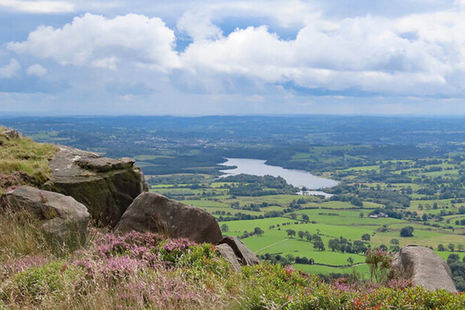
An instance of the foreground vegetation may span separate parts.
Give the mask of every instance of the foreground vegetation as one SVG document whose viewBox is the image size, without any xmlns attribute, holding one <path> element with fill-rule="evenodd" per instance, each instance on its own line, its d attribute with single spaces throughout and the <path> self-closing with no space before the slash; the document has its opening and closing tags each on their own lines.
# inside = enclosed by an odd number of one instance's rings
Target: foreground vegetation
<svg viewBox="0 0 465 310">
<path fill-rule="evenodd" d="M 369 270 L 363 263 L 366 249 L 379 247 L 395 253 L 404 245 L 415 244 L 431 247 L 445 260 L 450 254 L 458 255 L 460 260 L 465 257 L 463 236 L 465 229 L 458 221 L 465 216 L 463 204 L 453 199 L 440 199 L 436 196 L 423 196 L 431 199 L 413 199 L 413 194 L 406 193 L 403 185 L 378 182 L 374 186 L 368 182 L 347 186 L 349 180 L 343 181 L 341 185 L 330 190 L 336 193 L 330 199 L 319 196 L 300 196 L 288 194 L 278 194 L 279 178 L 274 183 L 269 176 L 267 184 L 264 180 L 260 181 L 260 191 L 252 192 L 258 177 L 249 177 L 245 176 L 216 179 L 206 175 L 185 175 L 158 176 L 150 178 L 151 190 L 206 210 L 218 218 L 224 234 L 241 237 L 245 244 L 263 260 L 303 269 L 309 273 L 336 277 L 353 273 L 354 268 L 363 277 L 368 278 Z M 370 195 L 363 196 L 368 191 Z M 380 184 L 380 189 L 375 188 Z"/>
<path fill-rule="evenodd" d="M 0 195 L 3 189 L 13 186 L 22 184 L 39 185 L 43 183 L 50 177 L 51 171 L 48 165 L 48 161 L 52 159 L 57 150 L 55 146 L 48 144 L 39 144 L 28 138 L 22 137 L 18 139 L 9 139 L 3 134 L 7 129 L 0 126 Z"/>
<path fill-rule="evenodd" d="M 74 254 L 62 248 L 59 254 L 48 248 L 38 230 L 18 228 L 11 219 L 2 223 L 0 243 L 1 287 L 0 308 L 69 308 L 70 300 L 76 308 L 110 308 L 119 303 L 122 308 L 251 308 L 255 309 L 302 308 L 356 309 L 373 308 L 464 308 L 462 295 L 426 292 L 403 283 L 389 284 L 392 288 L 370 284 L 371 272 L 366 262 L 365 251 L 376 248 L 394 252 L 405 244 L 416 244 L 431 247 L 451 265 L 455 283 L 461 292 L 465 289 L 465 176 L 465 149 L 463 145 L 463 121 L 448 120 L 354 119 L 289 119 L 255 118 L 250 122 L 234 118 L 182 119 L 182 123 L 172 119 L 107 118 L 103 119 L 56 120 L 41 119 L 16 122 L 14 127 L 21 126 L 40 141 L 62 143 L 116 157 L 133 156 L 150 177 L 151 190 L 206 210 L 217 217 L 224 234 L 237 236 L 266 263 L 261 266 L 245 268 L 242 273 L 232 273 L 224 262 L 216 257 L 214 247 L 194 245 L 155 236 L 134 236 L 116 243 L 129 243 L 122 253 L 117 248 L 108 255 L 100 251 L 104 243 L 114 244 L 114 236 L 93 230 L 88 245 Z M 304 170 L 340 181 L 339 186 L 327 190 L 333 197 L 297 196 L 294 188 L 278 178 L 244 176 L 217 179 L 224 156 L 266 159 L 269 164 Z M 22 184 L 39 184 L 48 178 L 47 161 L 55 152 L 55 147 L 36 144 L 22 137 L 17 143 L 4 138 L 0 153 L 0 189 Z M 182 247 L 173 257 L 167 254 L 164 247 L 172 242 Z M 299 269 L 323 277 L 307 276 L 292 269 Z M 195 264 L 202 261 L 202 269 Z M 125 272 L 119 273 L 116 266 Z"/>
<path fill-rule="evenodd" d="M 88 244 L 75 252 L 63 248 L 57 253 L 41 237 L 35 221 L 29 214 L 4 213 L 0 214 L 0 233 L 4 238 L 0 239 L 0 309 L 246 309 L 393 309 L 457 309 L 465 307 L 465 295 L 441 291 L 431 292 L 419 287 L 412 287 L 408 281 L 393 281 L 377 284 L 368 281 L 358 282 L 348 279 L 340 279 L 327 283 L 317 276 L 307 274 L 288 266 L 264 264 L 243 268 L 241 272 L 233 272 L 228 264 L 217 256 L 215 247 L 209 244 L 195 244 L 185 239 L 173 239 L 151 233 L 129 233 L 123 236 L 117 236 L 91 228 Z"/>
</svg>

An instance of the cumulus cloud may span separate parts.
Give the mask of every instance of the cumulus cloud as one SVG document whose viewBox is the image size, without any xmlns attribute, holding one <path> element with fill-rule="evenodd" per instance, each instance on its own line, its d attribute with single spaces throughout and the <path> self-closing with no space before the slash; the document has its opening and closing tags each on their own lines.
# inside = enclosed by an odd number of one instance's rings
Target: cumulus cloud
<svg viewBox="0 0 465 310">
<path fill-rule="evenodd" d="M 182 55 L 185 66 L 198 73 L 213 72 L 258 79 L 268 83 L 292 82 L 305 88 L 323 88 L 331 90 L 357 89 L 367 92 L 384 92 L 388 94 L 435 95 L 455 95 L 465 93 L 465 18 L 464 13 L 451 11 L 431 14 L 411 15 L 397 19 L 390 19 L 369 16 L 343 19 L 336 23 L 332 20 L 332 27 L 317 22 L 307 25 L 300 30 L 294 40 L 284 40 L 264 26 L 236 30 L 225 37 L 191 44 Z"/>
<path fill-rule="evenodd" d="M 172 103 L 178 94 L 183 101 L 189 96 L 200 98 L 222 98 L 210 101 L 209 108 L 228 97 L 228 109 L 234 100 L 257 108 L 256 112 L 274 102 L 275 107 L 296 100 L 304 106 L 321 103 L 315 96 L 326 102 L 335 101 L 345 103 L 352 99 L 356 102 L 365 98 L 402 98 L 411 103 L 409 98 L 462 98 L 465 94 L 465 23 L 464 0 L 421 0 L 401 1 L 361 0 L 353 5 L 342 5 L 339 0 L 316 1 L 280 0 L 222 1 L 195 1 L 175 0 L 168 5 L 157 1 L 138 0 L 129 4 L 122 2 L 93 2 L 93 6 L 108 17 L 87 13 L 60 27 L 40 26 L 29 34 L 27 40 L 5 44 L 10 52 L 23 53 L 20 57 L 33 64 L 47 58 L 56 61 L 50 79 L 61 79 L 69 81 L 70 89 L 79 92 L 105 94 L 112 100 L 142 102 L 142 98 L 169 97 Z M 39 76 L 48 73 L 40 64 L 27 68 L 27 74 Z M 19 73 L 20 65 L 18 69 L 12 70 L 11 63 L 1 67 L 4 76 Z M 84 2 L 74 2 L 80 11 L 92 5 Z M 140 14 L 116 15 L 129 9 L 133 12 L 143 12 L 150 17 Z M 180 43 L 182 52 L 175 52 L 176 38 Z M 179 109 L 186 109 L 192 100 L 187 103 L 179 104 Z M 30 79 L 46 83 L 46 79 Z M 200 113 L 194 105 L 191 110 Z"/>
<path fill-rule="evenodd" d="M 194 12 L 188 11 L 181 17 L 177 24 L 178 30 L 185 33 L 191 37 L 195 40 L 218 39 L 222 36 L 222 32 L 220 28 L 215 25 L 211 22 L 210 17 L 205 11 L 198 12 Z"/>
<path fill-rule="evenodd" d="M 29 67 L 28 67 L 27 71 L 27 75 L 31 75 L 39 77 L 45 76 L 44 75 L 49 71 L 41 65 L 40 64 L 36 64 Z"/>
<path fill-rule="evenodd" d="M 16 59 L 12 58 L 9 63 L 1 67 L 0 68 L 0 77 L 3 78 L 10 78 L 18 74 L 21 69 L 21 65 L 19 63 Z"/>
<path fill-rule="evenodd" d="M 7 45 L 10 50 L 20 53 L 28 53 L 39 58 L 52 58 L 62 65 L 87 66 L 99 68 L 116 69 L 119 63 L 131 63 L 142 64 L 154 69 L 162 71 L 181 66 L 177 54 L 173 49 L 175 39 L 174 32 L 168 28 L 160 18 L 151 18 L 141 15 L 130 14 L 123 16 L 118 16 L 113 19 L 108 19 L 102 16 L 87 13 L 83 16 L 74 18 L 72 22 L 58 29 L 48 26 L 41 26 L 29 34 L 28 39 L 22 42 L 12 42 Z"/>
<path fill-rule="evenodd" d="M 73 12 L 76 9 L 72 3 L 63 1 L 33 1 L 11 0 L 0 0 L 0 7 L 4 7 L 12 10 L 17 11 L 28 13 L 42 14 L 65 13 Z"/>
</svg>

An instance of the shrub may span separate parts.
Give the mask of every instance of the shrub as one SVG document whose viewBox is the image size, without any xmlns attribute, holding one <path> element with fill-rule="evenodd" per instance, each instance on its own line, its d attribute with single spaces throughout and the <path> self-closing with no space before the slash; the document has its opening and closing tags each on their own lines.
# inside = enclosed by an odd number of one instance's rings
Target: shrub
<svg viewBox="0 0 465 310">
<path fill-rule="evenodd" d="M 408 227 L 403 227 L 400 232 L 400 236 L 403 237 L 412 237 L 413 235 L 414 228 L 411 226 L 406 226 Z"/>
<path fill-rule="evenodd" d="M 386 282 L 388 273 L 390 269 L 392 261 L 392 256 L 384 250 L 378 248 L 373 251 L 368 249 L 365 255 L 365 261 L 368 265 L 370 269 L 370 274 L 371 280 L 377 283 L 382 283 Z"/>
</svg>

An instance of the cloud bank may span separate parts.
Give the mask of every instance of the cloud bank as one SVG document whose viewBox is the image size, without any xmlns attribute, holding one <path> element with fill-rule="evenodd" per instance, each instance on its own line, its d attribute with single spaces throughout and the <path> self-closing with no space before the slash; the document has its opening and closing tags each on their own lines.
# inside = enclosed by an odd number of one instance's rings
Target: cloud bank
<svg viewBox="0 0 465 310">
<path fill-rule="evenodd" d="M 394 1 L 387 6 L 378 1 L 361 1 L 360 7 L 353 8 L 343 17 L 343 10 L 336 7 L 336 2 L 268 1 L 200 3 L 179 13 L 176 19 L 168 25 L 161 16 L 149 16 L 141 13 L 119 14 L 110 17 L 103 14 L 85 13 L 60 26 L 40 25 L 28 33 L 26 39 L 6 42 L 4 54 L 12 57 L 9 63 L 0 55 L 0 77 L 7 78 L 20 75 L 22 60 L 28 69 L 22 75 L 53 79 L 66 78 L 73 89 L 90 93 L 97 90 L 107 92 L 102 101 L 121 100 L 121 104 L 131 103 L 150 113 L 151 106 L 157 114 L 160 110 L 160 106 L 146 102 L 162 100 L 172 106 L 173 111 L 198 111 L 228 114 L 243 108 L 242 102 L 248 102 L 251 113 L 263 111 L 286 113 L 299 108 L 311 114 L 316 107 L 325 112 L 323 105 L 353 107 L 354 113 L 365 110 L 364 102 L 371 99 L 373 106 L 380 102 L 375 111 L 392 110 L 397 104 L 399 113 L 422 110 L 408 108 L 408 104 L 417 107 L 419 99 L 424 103 L 425 113 L 434 113 L 436 106 L 454 102 L 454 110 L 463 103 L 465 88 L 465 13 L 462 1 L 413 1 L 407 1 L 406 10 L 391 11 L 400 1 Z M 50 12 L 66 2 L 39 2 Z M 26 2 L 0 0 L 0 5 L 19 8 Z M 177 12 L 182 1 L 175 1 L 171 8 Z M 112 85 L 127 85 L 116 91 Z M 155 2 L 149 7 L 160 8 L 160 3 Z M 121 93 L 122 89 L 131 89 L 129 93 Z M 48 67 L 55 67 L 51 76 Z M 185 103 L 195 97 L 196 102 Z M 412 8 L 417 8 L 418 13 L 412 13 Z M 81 79 L 90 74 L 88 81 Z M 223 107 L 220 101 L 229 103 Z"/>
</svg>

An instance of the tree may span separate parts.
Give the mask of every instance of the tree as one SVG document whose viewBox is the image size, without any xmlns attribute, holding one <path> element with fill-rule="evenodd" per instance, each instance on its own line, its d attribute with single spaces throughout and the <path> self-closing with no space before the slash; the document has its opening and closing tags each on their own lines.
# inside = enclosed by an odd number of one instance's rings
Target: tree
<svg viewBox="0 0 465 310">
<path fill-rule="evenodd" d="M 292 238 L 292 237 L 296 235 L 296 234 L 295 230 L 289 229 L 286 231 L 288 236 Z"/>
<path fill-rule="evenodd" d="M 226 224 L 222 224 L 221 229 L 222 232 L 228 232 L 229 230 L 229 226 Z"/>
<path fill-rule="evenodd" d="M 303 239 L 304 235 L 305 237 L 305 232 L 301 231 L 297 231 L 299 232 L 297 233 L 299 237 L 299 238 Z"/>
<path fill-rule="evenodd" d="M 450 254 L 447 259 L 447 264 L 450 265 L 456 262 L 460 262 L 460 256 L 457 254 Z"/>
<path fill-rule="evenodd" d="M 352 248 L 353 252 L 358 253 L 365 253 L 367 251 L 367 247 L 366 246 L 363 242 L 359 240 L 355 240 L 353 243 L 353 247 Z"/>
<path fill-rule="evenodd" d="M 309 216 L 306 214 L 302 214 L 302 220 L 306 222 L 310 221 L 309 220 Z"/>
<path fill-rule="evenodd" d="M 462 252 L 465 248 L 463 244 L 458 244 L 457 248 L 458 246 L 458 251 Z"/>
<path fill-rule="evenodd" d="M 455 249 L 455 244 L 451 243 L 449 243 L 448 246 L 449 249 L 452 253 Z"/>
<path fill-rule="evenodd" d="M 399 245 L 399 240 L 394 238 L 395 239 L 391 239 L 390 243 L 393 245 Z"/>
<path fill-rule="evenodd" d="M 364 213 L 362 212 L 360 212 L 359 217 L 362 218 L 364 217 Z"/>
<path fill-rule="evenodd" d="M 335 238 L 336 239 L 330 239 L 328 245 L 329 248 L 333 251 L 338 251 L 339 249 L 339 239 Z"/>
<path fill-rule="evenodd" d="M 406 226 L 408 227 L 403 227 L 400 232 L 400 236 L 403 237 L 411 237 L 413 236 L 414 228 L 411 226 Z"/>
<path fill-rule="evenodd" d="M 254 232 L 256 235 L 260 236 L 265 232 L 259 227 L 255 227 Z"/>
<path fill-rule="evenodd" d="M 446 250 L 443 244 L 438 244 L 437 249 L 439 251 L 445 251 Z"/>
<path fill-rule="evenodd" d="M 312 239 L 312 235 L 310 233 L 306 232 L 305 235 L 306 240 L 310 242 Z"/>
<path fill-rule="evenodd" d="M 320 240 L 316 241 L 314 243 L 314 248 L 319 250 L 321 251 L 325 251 L 325 247 L 323 242 Z"/>
<path fill-rule="evenodd" d="M 348 261 L 350 265 L 351 263 L 351 266 L 354 262 L 354 259 L 353 258 L 349 256 L 347 259 L 347 263 Z"/>
<path fill-rule="evenodd" d="M 371 240 L 371 236 L 368 234 L 363 234 L 361 238 L 363 241 L 369 241 Z"/>
</svg>

